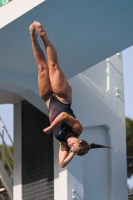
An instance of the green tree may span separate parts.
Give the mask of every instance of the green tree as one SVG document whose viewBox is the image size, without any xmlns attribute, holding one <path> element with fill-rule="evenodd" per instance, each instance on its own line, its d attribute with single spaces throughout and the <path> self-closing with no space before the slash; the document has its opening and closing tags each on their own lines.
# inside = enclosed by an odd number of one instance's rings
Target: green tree
<svg viewBox="0 0 133 200">
<path fill-rule="evenodd" d="M 129 179 L 132 175 L 133 173 L 133 120 L 129 118 L 126 118 L 126 135 L 127 151 L 127 173 Z"/>
<path fill-rule="evenodd" d="M 13 170 L 13 161 L 8 151 L 6 145 L 4 148 L 4 154 L 12 170 Z M 8 175 L 8 176 L 12 178 L 11 175 L 12 175 L 7 163 L 6 162 L 5 160 L 4 162 L 4 167 Z M 9 150 L 13 156 L 13 146 L 8 146 Z M 3 194 L 3 196 L 5 200 L 9 200 L 9 198 L 7 194 Z M 1 162 L 2 160 L 2 154 L 0 150 L 0 160 Z M 2 188 L 3 187 L 1 182 L 0 184 L 0 188 Z M 0 149 L 1 151 L 2 149 L 2 145 L 0 145 Z M 0 200 L 2 200 L 2 198 L 0 195 Z"/>
<path fill-rule="evenodd" d="M 12 170 L 13 170 L 13 161 L 8 151 L 6 145 L 4 148 L 4 154 Z M 8 175 L 11 176 L 11 172 L 6 161 L 4 161 L 4 167 Z M 9 150 L 13 156 L 13 146 L 8 146 Z M 2 161 L 2 155 L 1 150 L 0 153 L 0 161 Z M 2 145 L 0 145 L 0 150 L 2 149 Z"/>
</svg>

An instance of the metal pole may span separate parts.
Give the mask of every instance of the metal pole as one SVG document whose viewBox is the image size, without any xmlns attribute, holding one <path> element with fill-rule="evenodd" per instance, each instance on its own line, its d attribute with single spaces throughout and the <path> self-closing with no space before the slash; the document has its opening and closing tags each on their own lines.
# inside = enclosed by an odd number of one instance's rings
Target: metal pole
<svg viewBox="0 0 133 200">
<path fill-rule="evenodd" d="M 2 163 L 4 167 L 4 124 L 2 122 Z"/>
</svg>

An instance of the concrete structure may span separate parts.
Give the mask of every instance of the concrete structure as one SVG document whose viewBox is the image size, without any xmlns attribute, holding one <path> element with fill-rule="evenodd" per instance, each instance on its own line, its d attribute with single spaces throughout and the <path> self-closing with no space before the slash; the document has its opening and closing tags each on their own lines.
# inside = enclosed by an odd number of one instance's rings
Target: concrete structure
<svg viewBox="0 0 133 200">
<path fill-rule="evenodd" d="M 77 75 L 69 80 L 69 82 L 73 88 L 73 108 L 76 115 L 83 125 L 84 127 L 83 135 L 81 137 L 92 143 L 94 142 L 114 147 L 118 151 L 108 149 L 92 150 L 86 155 L 82 157 L 75 156 L 72 162 L 68 166 L 66 170 L 62 172 L 63 174 L 54 183 L 58 182 L 57 189 L 61 184 L 61 190 L 65 189 L 66 199 L 72 199 L 73 194 L 76 199 L 80 199 L 84 200 L 91 199 L 117 199 L 127 199 L 126 176 L 126 162 L 125 139 L 125 129 L 124 106 L 123 78 L 122 65 L 122 54 L 115 55 L 108 59 Z M 66 185 L 62 185 L 63 178 L 68 181 Z M 63 199 L 64 192 L 61 197 L 57 195 L 55 199 Z M 55 183 L 55 194 L 57 192 Z M 54 169 L 58 169 L 57 165 Z"/>
<path fill-rule="evenodd" d="M 117 199 L 127 199 L 127 191 L 126 158 L 125 128 L 124 105 L 123 77 L 122 64 L 122 54 L 119 53 L 79 74 L 68 80 L 73 89 L 73 102 L 72 106 L 76 115 L 81 122 L 84 128 L 81 138 L 86 140 L 91 143 L 97 143 L 114 147 L 117 150 L 104 149 L 92 150 L 86 155 L 82 157 L 75 156 L 69 165 L 65 169 L 61 169 L 58 163 L 58 150 L 59 146 L 58 141 L 54 140 L 54 199 L 56 200 L 80 199 L 84 200 L 91 199 L 110 199 L 108 200 Z M 21 111 L 21 103 L 15 104 L 15 105 L 15 156 L 16 158 L 14 179 L 15 177 L 14 196 L 14 200 L 22 199 L 22 193 L 21 160 Z"/>
<path fill-rule="evenodd" d="M 39 96 L 37 85 L 37 71 L 31 49 L 31 45 L 28 31 L 28 27 L 32 21 L 37 20 L 44 24 L 50 37 L 58 52 L 60 65 L 69 80 L 69 82 L 73 88 L 73 108 L 76 115 L 83 125 L 84 129 L 82 137 L 91 142 L 99 143 L 114 147 L 117 151 L 104 149 L 100 150 L 93 150 L 84 157 L 75 157 L 68 167 L 62 170 L 58 165 L 57 160 L 58 146 L 57 141 L 54 141 L 54 170 L 54 199 L 57 200 L 74 199 L 74 198 L 83 200 L 94 199 L 127 200 L 126 170 L 125 126 L 124 117 L 124 99 L 123 84 L 122 57 L 121 53 L 115 54 L 132 45 L 133 37 L 133 28 L 132 24 L 133 14 L 133 1 L 126 2 L 123 0 L 112 1 L 108 2 L 104 0 L 102 2 L 98 1 L 65 1 L 57 0 L 56 2 L 51 0 L 45 1 L 35 1 L 30 2 L 19 0 L 14 0 L 0 8 L 0 25 L 0 103 L 14 103 L 15 130 L 14 134 L 15 138 L 14 195 L 14 200 L 18 200 L 22 199 L 21 155 L 21 101 L 26 100 L 47 115 L 47 110 Z M 103 60 L 113 55 L 115 55 L 104 62 Z M 8 16 L 4 18 L 6 12 Z"/>
</svg>

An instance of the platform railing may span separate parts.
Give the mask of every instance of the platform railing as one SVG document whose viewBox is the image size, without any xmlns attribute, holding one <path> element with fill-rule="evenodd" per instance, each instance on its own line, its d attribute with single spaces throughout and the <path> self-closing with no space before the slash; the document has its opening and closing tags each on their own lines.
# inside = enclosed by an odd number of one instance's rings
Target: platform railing
<svg viewBox="0 0 133 200">
<path fill-rule="evenodd" d="M 0 118 L 0 126 L 1 124 L 0 135 L 1 142 L 0 149 L 1 159 L 1 163 L 4 169 L 5 167 L 8 168 L 8 173 L 10 174 L 10 175 L 9 179 L 10 177 L 12 184 L 13 182 L 13 171 L 12 167 L 9 162 L 7 156 L 6 158 L 6 154 L 9 158 L 10 156 L 10 158 L 13 163 L 14 158 L 12 153 L 8 145 L 7 145 L 5 140 L 8 139 L 10 142 L 12 147 L 13 145 L 13 141 L 3 121 L 1 117 Z M 0 191 L 0 199 L 3 200 L 5 199 L 4 196 L 5 193 L 9 193 L 6 191 L 10 190 L 9 189 L 7 184 L 7 188 L 2 187 Z M 3 183 L 1 179 L 2 184 L 5 186 L 6 184 L 5 179 Z M 6 179 L 9 185 L 9 182 L 6 177 Z M 5 168 L 5 172 L 7 170 L 7 168 L 6 170 Z M 11 195 L 12 194 L 8 195 L 11 196 Z M 11 189 L 11 184 L 10 187 Z M 4 173 L 4 171 L 2 172 Z M 12 192 L 8 192 L 10 193 Z"/>
<path fill-rule="evenodd" d="M 3 167 L 1 161 L 0 164 L 0 179 L 1 183 L 0 188 L 0 193 L 4 199 L 5 200 L 13 200 L 13 186 L 11 181 L 4 168 Z"/>
<path fill-rule="evenodd" d="M 6 144 L 5 140 L 5 136 L 8 136 L 6 137 L 10 140 L 12 147 L 13 145 L 13 141 L 8 131 L 7 130 L 7 129 L 1 117 L 0 118 L 0 119 L 2 130 L 0 133 L 1 141 L 2 139 L 2 144 L 0 150 L 2 158 L 1 160 L 4 167 L 5 162 L 6 163 L 10 171 L 12 178 L 13 176 L 13 170 L 8 161 L 5 154 L 5 150 L 7 149 L 7 153 L 8 152 L 11 159 L 13 161 L 14 158 L 13 157 L 12 153 L 9 148 L 10 147 Z"/>
</svg>

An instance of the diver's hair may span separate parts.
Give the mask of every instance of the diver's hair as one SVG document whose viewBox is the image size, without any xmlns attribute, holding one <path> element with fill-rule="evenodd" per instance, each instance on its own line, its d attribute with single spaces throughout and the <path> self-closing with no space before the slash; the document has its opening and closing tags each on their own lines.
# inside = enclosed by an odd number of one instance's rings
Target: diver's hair
<svg viewBox="0 0 133 200">
<path fill-rule="evenodd" d="M 79 155 L 80 156 L 85 154 L 89 152 L 88 151 L 91 149 L 102 148 L 112 148 L 112 149 L 114 148 L 110 147 L 98 144 L 93 143 L 89 144 L 84 140 L 80 140 L 82 141 L 80 142 L 78 152 L 77 150 L 76 155 Z"/>
<path fill-rule="evenodd" d="M 114 148 L 110 147 L 98 144 L 93 143 L 89 145 L 90 147 L 90 149 L 101 148 L 112 148 L 112 149 Z"/>
</svg>

